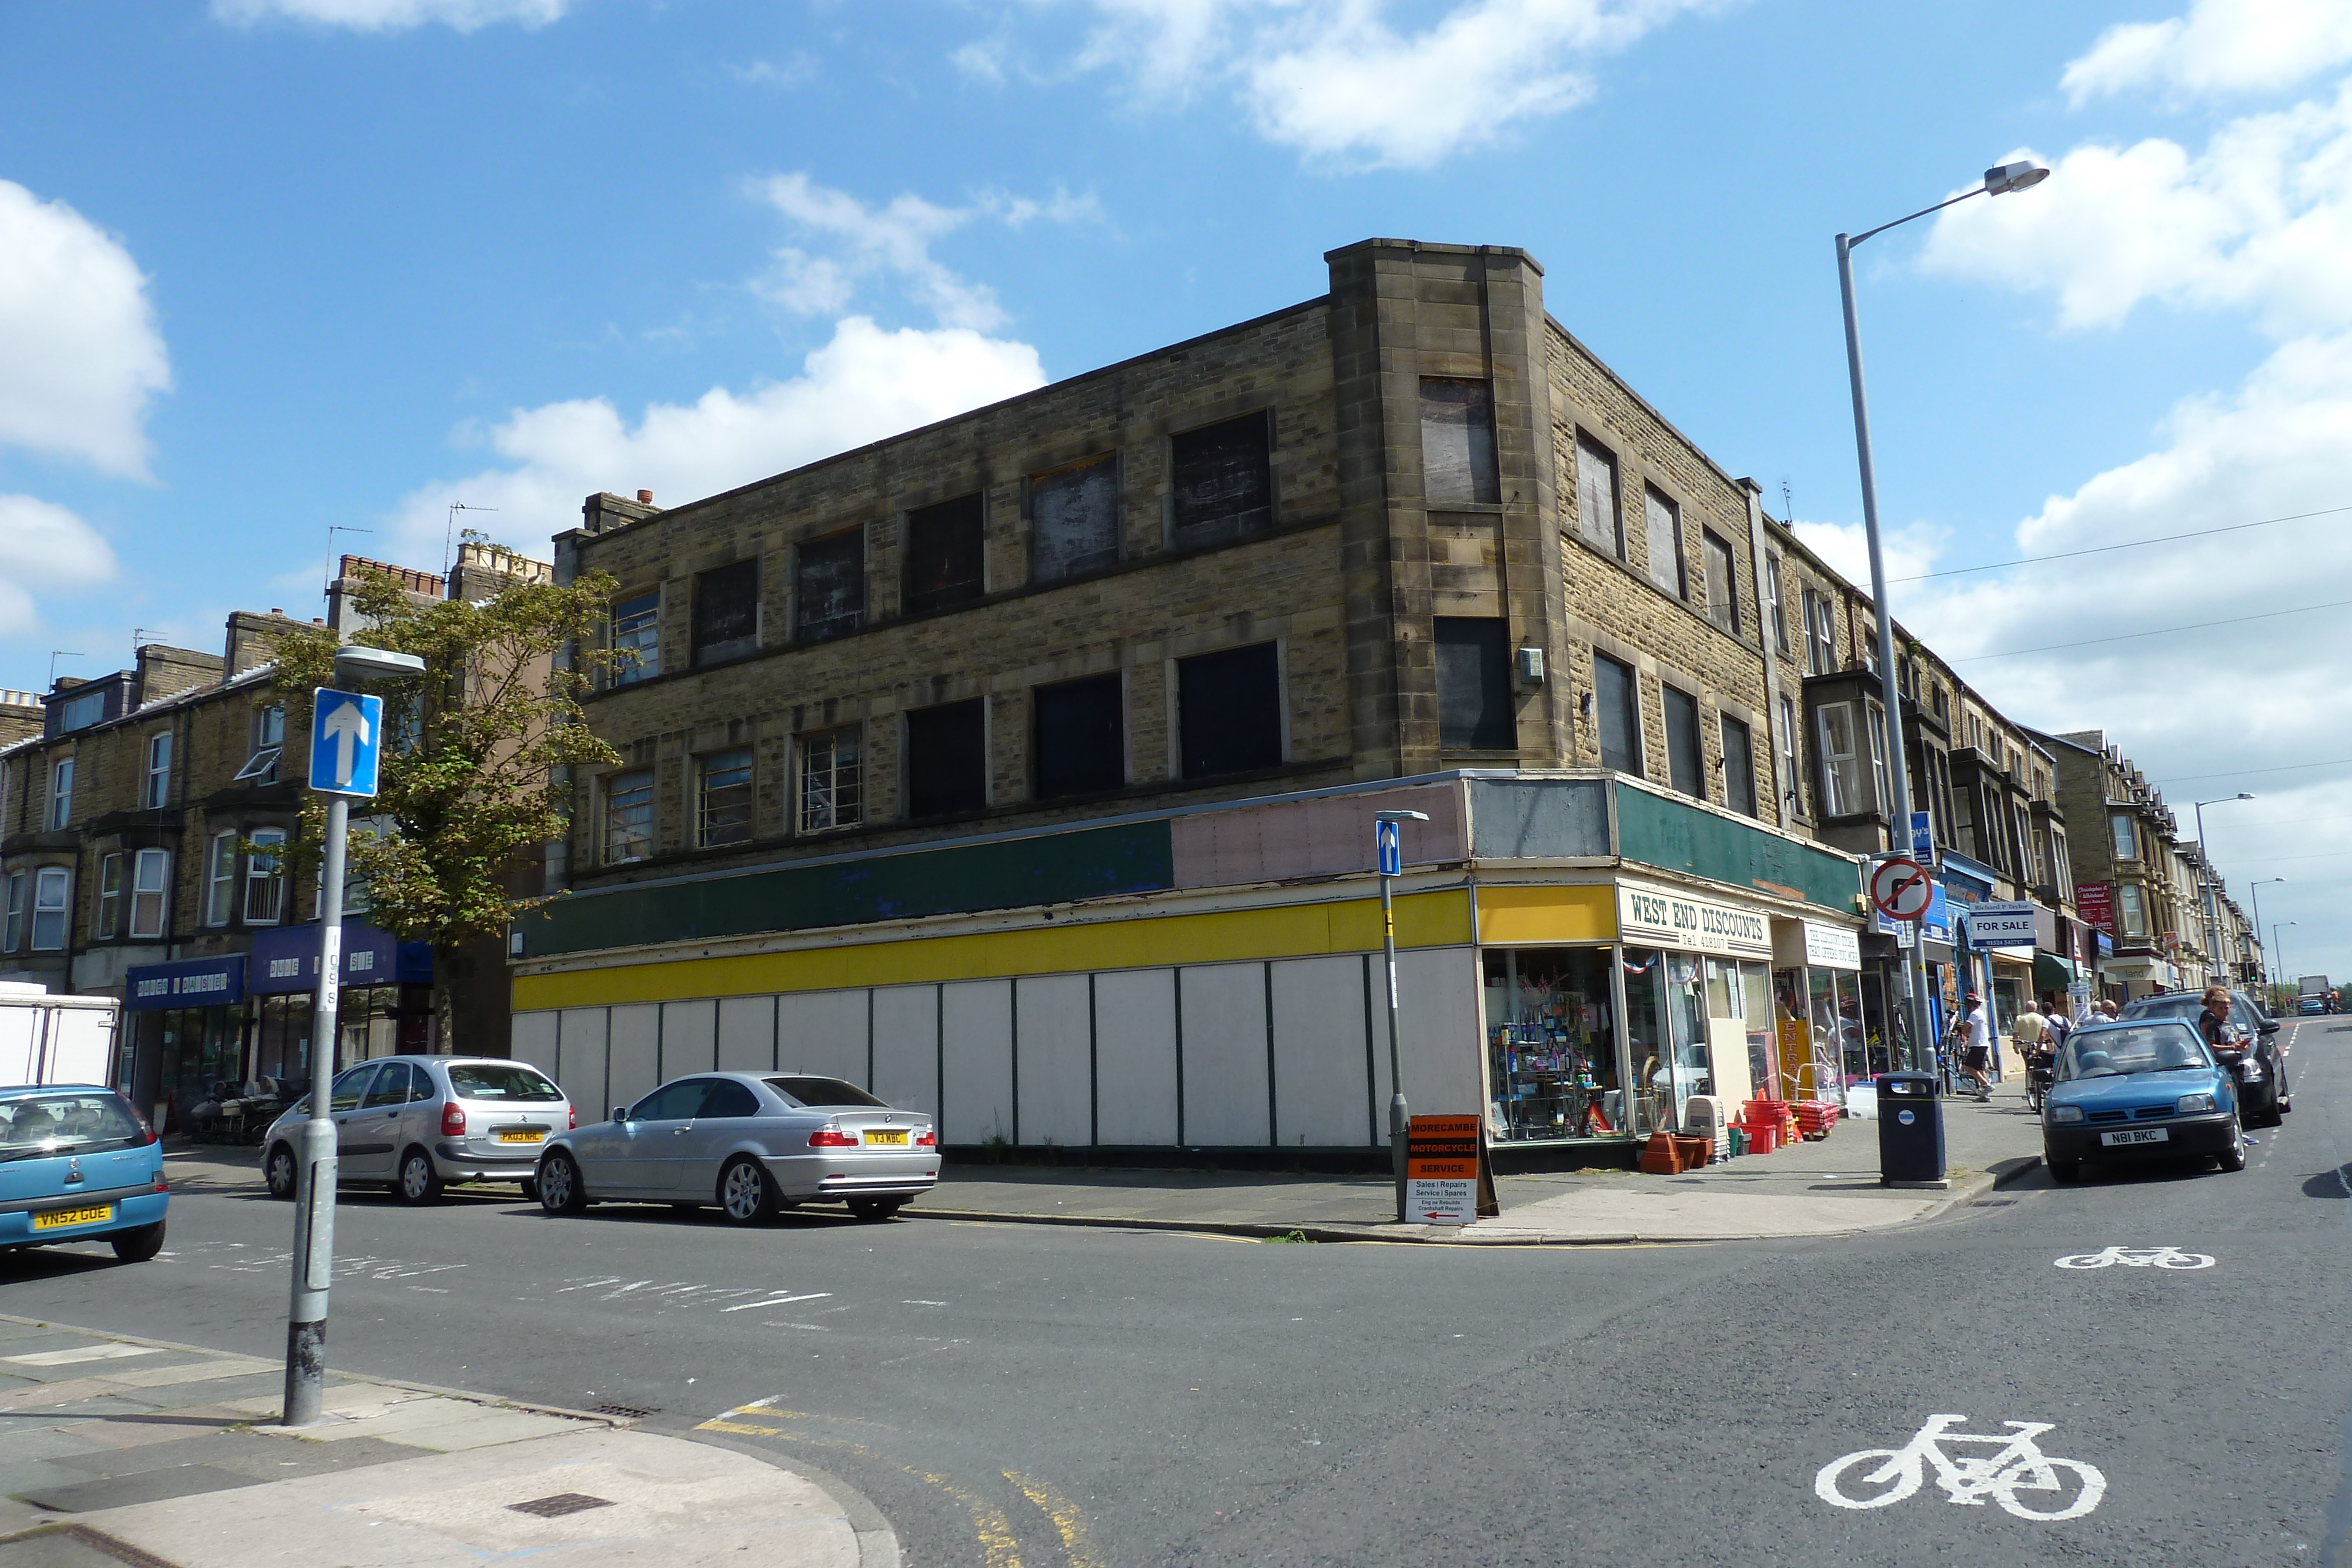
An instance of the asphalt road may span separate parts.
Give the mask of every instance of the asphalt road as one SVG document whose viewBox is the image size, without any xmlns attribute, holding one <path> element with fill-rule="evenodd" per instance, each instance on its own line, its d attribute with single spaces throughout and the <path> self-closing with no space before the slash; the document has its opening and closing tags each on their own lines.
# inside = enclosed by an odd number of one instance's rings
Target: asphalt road
<svg viewBox="0 0 2352 1568">
<path fill-rule="evenodd" d="M 330 1361 L 346 1368 L 572 1406 L 632 1405 L 677 1430 L 721 1417 L 722 1437 L 831 1471 L 877 1500 L 919 1564 L 1092 1568 L 1133 1564 L 1951 1563 L 2326 1564 L 2350 1568 L 2352 1359 L 2352 1019 L 2302 1023 L 2291 1041 L 2298 1109 L 2239 1176 L 2167 1166 L 2055 1189 L 2040 1174 L 1943 1221 L 1895 1233 L 1791 1243 L 1561 1249 L 1271 1244 L 1189 1236 L 906 1220 L 877 1227 L 799 1218 L 754 1235 L 646 1207 L 553 1220 L 514 1203 L 467 1199 L 421 1213 L 358 1197 L 341 1210 Z M 282 1351 L 289 1207 L 219 1188 L 175 1197 L 170 1251 L 146 1266 L 62 1250 L 0 1261 L 5 1311 L 263 1355 Z M 2103 1483 L 2078 1518 L 2032 1519 L 2084 1502 L 2084 1471 L 2025 1464 L 1990 1491 L 1919 1458 L 1917 1490 L 1876 1509 L 1837 1507 L 1816 1489 L 1825 1466 L 1862 1449 L 1903 1449 L 1938 1415 L 1964 1434 L 2040 1422 L 2039 1452 L 2094 1469 Z M 2055 1267 L 2107 1248 L 2184 1249 L 2210 1267 Z M 1870 1483 L 1883 1455 L 1843 1473 L 1844 1496 L 1885 1497 L 1895 1482 Z M 1952 1442 L 1941 1451 L 1965 1462 L 1995 1447 Z"/>
</svg>

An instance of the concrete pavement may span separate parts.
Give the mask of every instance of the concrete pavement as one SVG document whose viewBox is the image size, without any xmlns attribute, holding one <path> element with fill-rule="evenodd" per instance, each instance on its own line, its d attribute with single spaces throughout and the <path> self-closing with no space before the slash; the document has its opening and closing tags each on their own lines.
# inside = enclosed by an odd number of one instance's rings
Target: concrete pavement
<svg viewBox="0 0 2352 1568">
<path fill-rule="evenodd" d="M 0 1319 L 0 1568 L 66 1568 L 131 1562 L 144 1568 L 470 1568 L 493 1556 L 551 1556 L 567 1565 L 740 1563 L 747 1560 L 805 1568 L 897 1568 L 897 1538 L 864 1499 L 751 1453 L 637 1428 L 632 1415 L 540 1406 L 377 1379 L 333 1376 L 326 1396 L 329 1420 L 296 1430 L 275 1426 L 282 1369 L 277 1363 L 14 1318 Z"/>
</svg>

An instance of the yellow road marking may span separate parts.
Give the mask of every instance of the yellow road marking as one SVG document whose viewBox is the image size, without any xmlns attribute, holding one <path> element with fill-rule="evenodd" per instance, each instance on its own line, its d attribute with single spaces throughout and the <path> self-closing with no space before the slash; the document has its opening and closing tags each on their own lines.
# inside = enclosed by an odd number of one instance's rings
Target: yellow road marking
<svg viewBox="0 0 2352 1568">
<path fill-rule="evenodd" d="M 1007 1470 L 1003 1473 L 1053 1522 L 1060 1537 L 1069 1568 L 1101 1568 L 1100 1560 L 1094 1555 L 1088 1544 L 1087 1528 L 1083 1514 L 1076 1505 L 1046 1483 Z"/>
</svg>

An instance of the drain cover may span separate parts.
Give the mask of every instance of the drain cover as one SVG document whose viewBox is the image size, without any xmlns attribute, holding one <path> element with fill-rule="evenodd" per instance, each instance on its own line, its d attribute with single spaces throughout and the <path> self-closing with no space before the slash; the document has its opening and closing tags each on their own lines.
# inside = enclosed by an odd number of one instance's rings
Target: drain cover
<svg viewBox="0 0 2352 1568">
<path fill-rule="evenodd" d="M 652 1409 L 619 1404 L 605 1404 L 594 1407 L 594 1413 L 629 1419 L 645 1419 L 656 1413 Z"/>
<path fill-rule="evenodd" d="M 611 1500 L 574 1492 L 557 1494 L 509 1506 L 511 1511 L 543 1518 L 558 1518 L 598 1508 L 614 1505 Z"/>
</svg>

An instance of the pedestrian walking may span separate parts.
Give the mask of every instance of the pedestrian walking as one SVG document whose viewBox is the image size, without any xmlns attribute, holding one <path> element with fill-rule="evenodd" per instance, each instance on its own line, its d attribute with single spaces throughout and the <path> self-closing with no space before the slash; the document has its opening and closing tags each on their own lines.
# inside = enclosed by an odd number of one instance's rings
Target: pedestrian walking
<svg viewBox="0 0 2352 1568">
<path fill-rule="evenodd" d="M 1971 1027 L 1971 1044 L 1984 1051 L 1984 1065 L 1988 1071 L 1988 1097 L 1990 1079 L 1998 1076 L 2000 1039 L 1989 1007 L 1976 992 L 1967 996 L 1967 1007 Z"/>
<path fill-rule="evenodd" d="M 1990 1085 L 1987 1073 L 1990 1053 L 1985 1039 L 1985 1011 L 1978 996 L 1972 992 L 1965 997 L 1965 1009 L 1955 1020 L 1953 1036 L 1964 1075 L 1975 1087 L 1979 1101 L 1989 1101 Z"/>
</svg>

